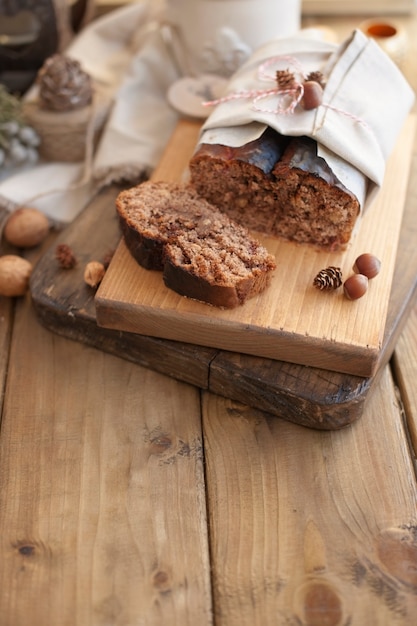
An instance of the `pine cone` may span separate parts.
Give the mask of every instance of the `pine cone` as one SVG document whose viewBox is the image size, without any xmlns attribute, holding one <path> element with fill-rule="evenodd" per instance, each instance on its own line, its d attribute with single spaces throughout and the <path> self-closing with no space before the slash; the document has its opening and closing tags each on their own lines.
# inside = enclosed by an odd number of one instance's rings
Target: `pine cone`
<svg viewBox="0 0 417 626">
<path fill-rule="evenodd" d="M 60 54 L 55 54 L 48 58 L 43 65 L 38 74 L 37 81 L 39 85 L 39 95 L 41 106 L 46 109 L 60 112 L 69 111 L 81 108 L 90 104 L 92 100 L 93 91 L 91 78 L 87 73 L 83 71 L 79 62 L 75 60 Z"/>
<path fill-rule="evenodd" d="M 57 261 L 59 266 L 63 269 L 72 269 L 77 265 L 77 260 L 71 248 L 66 244 L 58 244 L 55 250 L 55 257 Z"/>
<path fill-rule="evenodd" d="M 325 79 L 321 71 L 314 71 L 309 73 L 306 80 L 316 82 L 321 85 L 320 86 L 324 88 L 325 84 Z"/>
<path fill-rule="evenodd" d="M 279 89 L 284 90 L 290 90 L 294 88 L 296 84 L 295 77 L 291 71 L 287 70 L 278 70 L 276 73 L 276 78 L 277 84 Z"/>
</svg>

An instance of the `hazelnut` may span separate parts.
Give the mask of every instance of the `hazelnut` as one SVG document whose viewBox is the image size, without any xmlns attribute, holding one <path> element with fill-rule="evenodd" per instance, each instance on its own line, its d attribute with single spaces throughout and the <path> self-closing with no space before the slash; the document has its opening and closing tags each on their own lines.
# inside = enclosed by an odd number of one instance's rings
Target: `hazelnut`
<svg viewBox="0 0 417 626">
<path fill-rule="evenodd" d="M 343 286 L 345 296 L 350 300 L 356 300 L 362 297 L 366 293 L 368 286 L 368 277 L 362 274 L 355 274 L 346 279 Z"/>
<path fill-rule="evenodd" d="M 106 271 L 105 267 L 102 262 L 95 261 L 91 261 L 86 265 L 84 273 L 84 280 L 86 284 L 94 288 L 98 287 L 104 276 Z"/>
<path fill-rule="evenodd" d="M 316 108 L 322 104 L 323 96 L 323 88 L 318 82 L 314 81 L 306 81 L 304 84 L 304 92 L 302 100 L 302 103 L 305 110 L 311 110 Z"/>
<path fill-rule="evenodd" d="M 46 237 L 50 229 L 49 221 L 46 215 L 36 208 L 28 207 L 21 207 L 13 212 L 8 219 L 4 228 L 4 238 L 11 244 L 21 248 L 29 248 L 39 245 Z"/>
<path fill-rule="evenodd" d="M 30 276 L 32 269 L 32 265 L 28 260 L 16 255 L 5 255 L 0 258 L 0 295 L 12 297 L 24 295 L 28 289 Z"/>
<path fill-rule="evenodd" d="M 353 267 L 353 269 L 356 273 L 365 275 L 368 279 L 372 279 L 379 273 L 381 266 L 381 261 L 375 256 L 369 253 L 364 253 L 357 258 Z"/>
</svg>

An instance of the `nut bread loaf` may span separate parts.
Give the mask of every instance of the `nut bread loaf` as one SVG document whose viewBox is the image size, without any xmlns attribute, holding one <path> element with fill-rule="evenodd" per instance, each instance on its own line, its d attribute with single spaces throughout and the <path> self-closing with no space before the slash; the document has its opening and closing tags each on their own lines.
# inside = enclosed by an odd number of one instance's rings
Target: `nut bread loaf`
<svg viewBox="0 0 417 626">
<path fill-rule="evenodd" d="M 199 196 L 195 189 L 187 184 L 147 181 L 135 187 L 121 192 L 116 199 L 116 207 L 125 243 L 133 257 L 143 267 L 162 271 L 165 285 L 179 294 L 223 308 L 233 308 L 244 303 L 248 299 L 262 292 L 268 285 L 275 266 L 275 259 L 260 242 L 253 238 L 246 228 L 233 222 L 230 218 Z"/>
<path fill-rule="evenodd" d="M 259 138 L 241 147 L 231 147 L 214 144 L 200 144 L 190 161 L 190 181 L 200 195 L 229 215 L 234 220 L 251 230 L 282 237 L 296 242 L 312 244 L 320 248 L 334 250 L 345 247 L 351 238 L 361 208 L 357 197 L 339 181 L 324 159 L 317 155 L 317 144 L 313 139 L 306 137 L 284 137 L 269 127 Z"/>
</svg>

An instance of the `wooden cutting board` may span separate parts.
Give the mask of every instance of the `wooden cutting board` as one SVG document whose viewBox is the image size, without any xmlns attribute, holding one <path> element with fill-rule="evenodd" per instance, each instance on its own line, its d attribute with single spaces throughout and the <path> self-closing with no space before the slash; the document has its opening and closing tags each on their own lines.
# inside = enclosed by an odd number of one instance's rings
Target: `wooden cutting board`
<svg viewBox="0 0 417 626">
<path fill-rule="evenodd" d="M 365 377 L 373 376 L 380 359 L 404 206 L 416 120 L 411 115 L 407 120 L 388 164 L 383 187 L 377 199 L 363 217 L 357 234 L 346 251 L 334 253 L 318 251 L 310 247 L 265 237 L 262 243 L 276 256 L 277 268 L 271 286 L 261 295 L 232 310 L 223 310 L 185 298 L 166 288 L 159 272 L 145 270 L 134 261 L 123 242 L 119 245 L 104 279 L 96 295 L 96 313 L 99 326 L 236 352 Z M 356 256 L 364 252 L 372 252 L 382 260 L 381 273 L 372 281 L 365 297 L 353 302 L 346 300 L 342 291 L 322 293 L 311 285 L 318 271 L 330 265 L 340 266 L 345 277 L 350 276 Z M 180 180 L 185 174 L 187 164 L 197 141 L 199 124 L 182 121 L 179 125 L 166 150 L 160 166 L 154 174 L 153 180 Z"/>
<path fill-rule="evenodd" d="M 101 260 L 114 250 L 120 241 L 120 231 L 117 222 L 114 201 L 120 188 L 110 188 L 100 193 L 78 217 L 58 235 L 37 263 L 31 276 L 31 292 L 32 302 L 41 323 L 55 333 L 134 362 L 185 382 L 267 412 L 273 416 L 316 429 L 335 430 L 348 425 L 360 418 L 384 365 L 388 362 L 404 325 L 416 299 L 417 288 L 417 222 L 415 215 L 417 193 L 417 162 L 414 158 L 406 202 L 382 348 L 377 373 L 372 377 L 366 378 L 278 361 L 132 333 L 97 327 L 93 290 L 83 283 L 84 265 L 91 260 Z M 61 269 L 55 261 L 55 248 L 58 243 L 66 243 L 73 251 L 79 262 L 71 271 Z M 194 128 L 183 128 L 183 141 L 194 140 Z"/>
</svg>

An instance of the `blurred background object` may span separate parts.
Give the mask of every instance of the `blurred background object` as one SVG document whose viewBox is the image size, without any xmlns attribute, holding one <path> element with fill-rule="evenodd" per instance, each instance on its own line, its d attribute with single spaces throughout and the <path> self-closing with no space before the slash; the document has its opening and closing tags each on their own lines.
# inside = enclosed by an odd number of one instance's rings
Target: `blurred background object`
<svg viewBox="0 0 417 626">
<path fill-rule="evenodd" d="M 408 39 L 406 31 L 400 24 L 390 20 L 383 20 L 380 18 L 372 18 L 360 23 L 359 27 L 368 37 L 372 38 L 399 67 L 401 67 L 406 57 L 408 45 Z"/>
<path fill-rule="evenodd" d="M 46 58 L 58 51 L 63 50 L 69 43 L 74 35 L 92 18 L 94 10 L 94 0 L 0 0 L 0 82 L 12 93 L 23 94 L 33 82 L 39 69 Z"/>
<path fill-rule="evenodd" d="M 301 0 L 222 0 L 166 0 L 165 20 L 171 34 L 171 47 L 184 74 L 196 75 L 209 73 L 227 77 L 234 73 L 258 46 L 278 37 L 294 35 L 301 27 Z"/>
<path fill-rule="evenodd" d="M 322 15 L 338 15 L 342 16 L 351 15 L 382 15 L 407 14 L 413 11 L 416 4 L 416 0 L 303 0 L 303 14 L 319 16 Z"/>
</svg>

